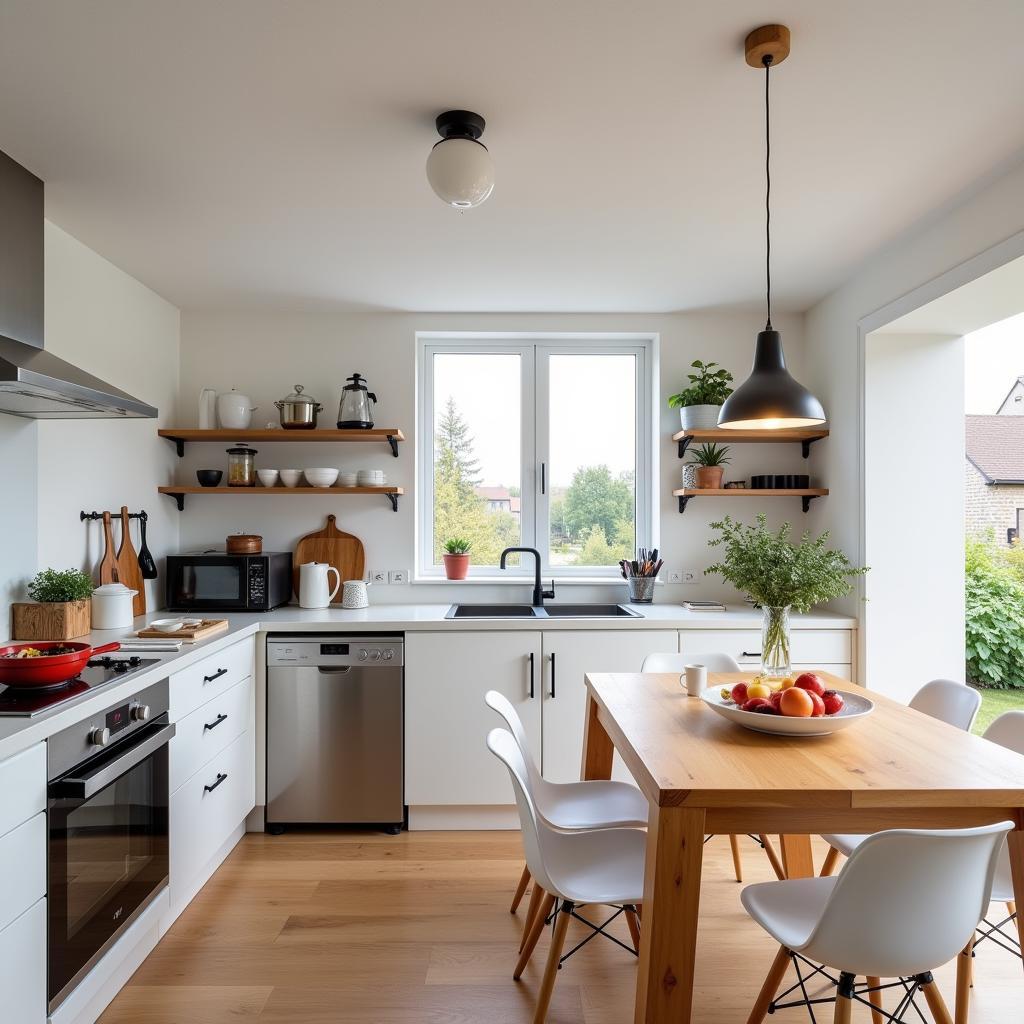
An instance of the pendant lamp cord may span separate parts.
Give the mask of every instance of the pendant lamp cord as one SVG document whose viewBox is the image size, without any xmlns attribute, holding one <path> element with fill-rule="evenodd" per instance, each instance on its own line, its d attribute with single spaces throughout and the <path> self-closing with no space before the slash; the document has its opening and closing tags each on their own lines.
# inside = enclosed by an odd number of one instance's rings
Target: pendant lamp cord
<svg viewBox="0 0 1024 1024">
<path fill-rule="evenodd" d="M 766 330 L 772 330 L 771 313 L 771 221 L 770 198 L 771 188 L 770 165 L 770 112 L 769 91 L 770 69 L 773 59 L 771 54 L 765 54 L 762 59 L 765 69 L 765 173 L 766 181 L 765 208 L 766 220 L 765 224 L 766 240 L 766 297 L 767 313 Z"/>
</svg>

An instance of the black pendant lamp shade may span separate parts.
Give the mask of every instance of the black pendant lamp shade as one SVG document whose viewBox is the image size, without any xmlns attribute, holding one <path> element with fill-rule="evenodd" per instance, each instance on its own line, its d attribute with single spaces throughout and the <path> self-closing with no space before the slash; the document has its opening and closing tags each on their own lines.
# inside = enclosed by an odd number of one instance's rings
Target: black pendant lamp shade
<svg viewBox="0 0 1024 1024">
<path fill-rule="evenodd" d="M 758 333 L 751 376 L 727 398 L 720 411 L 718 423 L 720 427 L 739 430 L 800 428 L 821 425 L 826 421 L 824 410 L 819 400 L 791 376 L 786 367 L 780 331 L 767 329 Z"/>
<path fill-rule="evenodd" d="M 765 74 L 765 127 L 766 139 L 765 162 L 766 191 L 765 200 L 766 279 L 767 321 L 764 330 L 758 334 L 751 374 L 746 381 L 728 397 L 720 409 L 718 427 L 739 430 L 768 430 L 819 426 L 826 422 L 825 412 L 819 400 L 792 377 L 786 367 L 781 334 L 772 328 L 771 315 L 770 130 L 769 75 L 771 66 L 784 60 L 789 53 L 790 33 L 784 25 L 768 25 L 755 30 L 748 35 L 745 46 L 747 63 L 754 67 L 763 67 Z"/>
</svg>

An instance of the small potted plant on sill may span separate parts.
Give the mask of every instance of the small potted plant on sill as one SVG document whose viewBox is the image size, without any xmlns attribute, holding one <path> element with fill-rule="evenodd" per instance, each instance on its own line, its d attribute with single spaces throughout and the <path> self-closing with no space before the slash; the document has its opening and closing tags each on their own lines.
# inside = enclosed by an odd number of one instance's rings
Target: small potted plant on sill
<svg viewBox="0 0 1024 1024">
<path fill-rule="evenodd" d="M 691 451 L 690 462 L 696 466 L 697 489 L 722 489 L 724 466 L 731 462 L 729 446 L 721 446 L 708 442 Z"/>
<path fill-rule="evenodd" d="M 29 640 L 68 640 L 88 634 L 91 628 L 91 610 L 90 599 L 94 585 L 90 575 L 78 569 L 55 570 L 45 569 L 37 574 L 27 587 L 29 595 L 35 603 L 17 603 L 13 605 L 13 638 Z"/>
<path fill-rule="evenodd" d="M 445 552 L 443 558 L 447 580 L 463 580 L 467 578 L 470 564 L 470 542 L 461 538 L 451 538 L 444 543 Z"/>
<path fill-rule="evenodd" d="M 711 429 L 717 427 L 720 407 L 732 393 L 730 385 L 733 380 L 732 374 L 714 362 L 705 363 L 696 359 L 690 366 L 698 372 L 688 374 L 689 386 L 668 399 L 669 407 L 680 409 L 680 421 L 683 429 Z"/>
</svg>

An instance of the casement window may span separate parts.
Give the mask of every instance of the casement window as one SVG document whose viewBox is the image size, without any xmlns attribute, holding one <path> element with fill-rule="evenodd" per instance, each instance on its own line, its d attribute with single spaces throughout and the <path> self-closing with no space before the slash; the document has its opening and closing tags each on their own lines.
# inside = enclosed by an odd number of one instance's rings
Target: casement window
<svg viewBox="0 0 1024 1024">
<path fill-rule="evenodd" d="M 617 577 L 619 558 L 632 558 L 637 545 L 650 546 L 652 534 L 652 421 L 654 338 L 647 336 L 519 336 L 422 334 L 418 336 L 417 493 L 417 577 L 444 577 L 442 556 L 446 540 L 463 539 L 471 544 L 471 576 L 497 577 L 500 552 L 507 546 L 528 546 L 540 550 L 544 574 L 562 577 Z M 510 557 L 511 573 L 532 574 L 532 560 L 522 567 Z"/>
</svg>

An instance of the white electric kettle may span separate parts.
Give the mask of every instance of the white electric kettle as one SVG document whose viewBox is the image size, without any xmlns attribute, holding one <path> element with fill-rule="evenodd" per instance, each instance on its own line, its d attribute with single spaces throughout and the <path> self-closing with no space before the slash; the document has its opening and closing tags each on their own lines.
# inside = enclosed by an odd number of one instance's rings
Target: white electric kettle
<svg viewBox="0 0 1024 1024">
<path fill-rule="evenodd" d="M 342 586 L 340 572 L 334 567 L 326 563 L 311 562 L 300 565 L 299 603 L 302 608 L 327 608 Z M 329 587 L 329 573 L 334 573 L 335 581 L 333 591 Z"/>
</svg>

